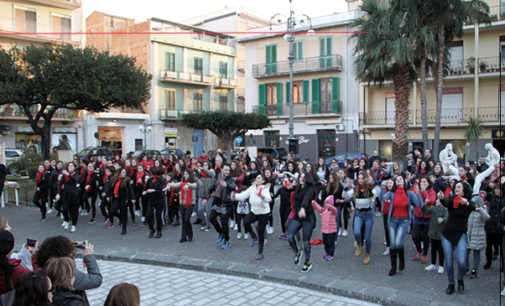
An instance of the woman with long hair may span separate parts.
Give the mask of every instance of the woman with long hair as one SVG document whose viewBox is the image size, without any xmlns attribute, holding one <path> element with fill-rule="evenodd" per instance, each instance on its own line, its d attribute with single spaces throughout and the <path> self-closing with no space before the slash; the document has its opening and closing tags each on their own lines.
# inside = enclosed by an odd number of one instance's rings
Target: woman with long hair
<svg viewBox="0 0 505 306">
<path fill-rule="evenodd" d="M 400 175 L 402 171 L 401 165 L 396 161 L 393 161 L 391 173 L 391 177 L 393 177 L 397 175 Z"/>
<path fill-rule="evenodd" d="M 40 208 L 42 217 L 41 217 L 40 221 L 47 221 L 46 215 L 47 211 L 46 204 L 48 196 L 49 187 L 50 179 L 50 174 L 46 170 L 45 165 L 39 165 L 37 169 L 35 192 L 33 198 L 33 202 L 36 206 Z"/>
<path fill-rule="evenodd" d="M 191 216 L 194 210 L 194 206 L 197 202 L 197 196 L 196 192 L 197 184 L 197 178 L 195 178 L 194 172 L 188 168 L 184 172 L 183 177 L 183 181 L 179 183 L 169 183 L 167 188 L 179 189 L 180 202 L 180 212 L 182 220 L 181 236 L 180 243 L 186 242 L 187 241 L 191 242 L 193 238 L 193 231 L 191 221 Z"/>
<path fill-rule="evenodd" d="M 75 201 L 75 199 L 79 194 L 79 189 L 78 185 L 79 179 L 79 175 L 75 171 L 75 165 L 72 163 L 67 163 L 67 170 L 62 170 L 62 177 L 58 185 L 58 192 L 55 198 L 58 202 L 61 198 L 62 204 L 62 210 L 64 217 L 64 221 L 62 225 L 65 230 L 67 230 L 69 226 L 70 217 L 72 220 L 72 226 L 70 232 L 72 233 L 76 231 L 76 225 L 78 220 L 79 210 L 79 201 Z"/>
<path fill-rule="evenodd" d="M 197 168 L 196 172 L 197 178 L 201 181 L 201 185 L 198 191 L 198 208 L 197 212 L 198 216 L 202 221 L 201 226 L 201 230 L 209 231 L 211 227 L 210 228 L 210 223 L 209 218 L 211 210 L 211 205 L 204 206 L 202 201 L 206 199 L 207 191 L 210 186 L 215 175 L 212 165 L 210 161 L 204 161 L 202 165 Z"/>
<path fill-rule="evenodd" d="M 298 249 L 297 245 L 294 239 L 294 235 L 299 232 L 300 229 L 303 229 L 303 243 L 305 255 L 304 265 L 301 271 L 304 272 L 309 272 L 312 266 L 310 259 L 311 246 L 310 243 L 311 236 L 315 225 L 315 218 L 314 209 L 311 203 L 315 196 L 315 183 L 312 176 L 309 172 L 305 172 L 300 175 L 299 183 L 294 194 L 294 204 L 295 214 L 288 227 L 287 234 L 289 243 L 295 255 L 294 265 L 299 265 L 303 252 L 304 251 Z"/>
<path fill-rule="evenodd" d="M 387 248 L 383 254 L 385 256 L 390 255 L 390 240 L 388 226 L 389 213 L 391 205 L 391 201 L 392 200 L 388 199 L 386 200 L 382 200 L 383 225 L 385 233 L 385 237 L 386 243 Z M 392 176 L 394 177 L 382 182 L 382 187 L 385 187 L 384 188 L 383 192 L 381 189 L 381 193 L 385 194 L 386 193 L 393 190 L 394 185 L 396 176 Z"/>
<path fill-rule="evenodd" d="M 50 188 L 49 192 L 50 196 L 50 199 L 49 199 L 53 206 L 58 212 L 57 217 L 61 216 L 61 205 L 57 205 L 56 202 L 55 198 L 57 193 L 59 180 L 59 175 L 61 174 L 63 166 L 63 162 L 61 161 L 57 161 L 51 173 L 50 180 Z"/>
<path fill-rule="evenodd" d="M 316 171 L 317 177 L 320 183 L 323 184 L 327 184 L 330 172 L 330 170 L 327 166 L 324 158 L 320 157 L 318 160 Z M 336 172 L 336 168 L 332 170 Z"/>
<path fill-rule="evenodd" d="M 297 166 L 294 161 L 290 160 L 292 161 L 287 162 L 287 164 L 283 172 L 279 174 L 278 178 L 283 178 L 287 177 L 290 180 L 297 180 L 299 176 L 299 173 L 297 169 Z"/>
<path fill-rule="evenodd" d="M 162 167 L 153 166 L 150 170 L 150 178 L 146 183 L 142 195 L 147 196 L 148 200 L 147 212 L 146 213 L 146 218 L 149 225 L 149 233 L 148 238 L 152 238 L 155 232 L 154 227 L 154 210 L 156 210 L 156 226 L 157 224 L 156 238 L 161 238 L 162 234 L 161 232 L 163 224 L 162 218 L 162 214 L 165 202 L 163 195 L 163 190 L 165 183 L 162 177 L 164 171 Z"/>
<path fill-rule="evenodd" d="M 230 171 L 232 176 L 235 180 L 236 184 L 236 193 L 240 193 L 241 190 L 243 185 L 245 175 L 243 170 L 240 166 L 239 162 L 236 160 L 232 160 L 230 163 Z M 234 201 L 233 204 L 233 212 L 230 217 L 231 221 L 230 227 L 234 229 L 234 230 L 238 230 L 238 224 L 235 222 L 237 218 L 237 213 L 238 201 Z M 239 234 L 241 236 L 241 233 L 237 233 L 237 238 L 241 240 L 241 237 L 239 238 Z"/>
<path fill-rule="evenodd" d="M 89 306 L 89 302 L 85 294 L 75 290 L 73 285 L 75 281 L 76 267 L 74 260 L 69 257 L 62 257 L 58 258 L 52 258 L 47 261 L 44 267 L 44 271 L 51 280 L 53 289 L 53 306 L 65 306 L 69 305 L 76 306 Z"/>
<path fill-rule="evenodd" d="M 115 216 L 119 217 L 122 225 L 122 230 L 120 234 L 123 235 L 127 234 L 127 208 L 128 210 L 127 203 L 128 199 L 133 199 L 134 195 L 133 189 L 129 178 L 126 174 L 126 170 L 124 168 L 120 168 L 114 176 L 111 185 L 110 190 L 111 200 L 110 198 L 111 205 L 110 214 L 109 218 L 113 228 L 114 221 L 113 223 L 114 217 Z M 117 213 L 119 209 L 120 213 Z"/>
<path fill-rule="evenodd" d="M 140 295 L 138 287 L 133 284 L 125 283 L 121 283 L 116 285 L 111 288 L 107 297 L 105 301 L 104 306 L 140 306 Z"/>
<path fill-rule="evenodd" d="M 274 196 L 275 178 L 273 170 L 270 168 L 266 168 L 263 172 L 266 180 L 265 183 L 269 185 L 269 190 L 272 199 L 273 196 Z M 273 199 L 269 202 L 270 211 L 269 216 L 269 222 L 266 227 L 267 234 L 270 235 L 274 233 L 273 218 L 273 209 L 275 202 Z"/>
<path fill-rule="evenodd" d="M 180 225 L 179 216 L 179 209 L 180 205 L 179 200 L 179 191 L 176 189 L 170 189 L 164 188 L 165 194 L 167 198 L 168 210 L 168 219 L 166 222 L 167 226 L 173 223 L 174 227 Z M 168 187 L 168 184 L 173 183 L 179 182 L 174 172 L 166 174 L 166 187 Z M 174 218 L 177 219 L 174 224 Z"/>
<path fill-rule="evenodd" d="M 427 256 L 429 248 L 429 240 L 428 234 L 430 225 L 431 215 L 422 214 L 421 207 L 417 206 L 416 205 L 415 209 L 412 227 L 412 238 L 414 242 L 417 252 L 414 256 L 414 260 L 419 260 L 422 253 L 422 258 L 421 262 L 426 264 L 427 260 Z M 432 183 L 428 176 L 422 175 L 419 180 L 420 193 L 423 201 L 427 209 L 431 208 L 435 204 L 436 198 L 436 194 L 432 187 Z"/>
<path fill-rule="evenodd" d="M 146 180 L 145 178 L 146 172 L 142 164 L 138 164 L 134 173 L 134 176 L 132 180 L 132 188 L 134 192 L 134 196 L 133 198 L 135 201 L 135 206 L 139 208 L 138 212 L 140 212 L 140 208 L 141 206 L 141 218 L 142 226 L 145 226 L 147 224 L 146 217 L 148 197 L 142 195 Z M 140 206 L 140 201 L 143 204 Z"/>
<path fill-rule="evenodd" d="M 248 166 L 248 171 L 245 172 L 245 178 L 243 184 L 245 186 L 250 186 L 252 182 L 254 182 L 257 175 L 261 174 L 263 172 L 261 172 L 259 164 L 255 161 L 251 161 Z"/>
<path fill-rule="evenodd" d="M 88 224 L 94 224 L 96 221 L 96 202 L 98 194 L 97 179 L 98 181 L 98 173 L 95 172 L 95 166 L 93 163 L 89 163 L 86 171 L 84 175 L 80 181 L 80 186 L 84 186 L 84 190 L 82 199 L 84 202 L 86 207 L 91 207 L 92 217 Z M 89 202 L 89 198 L 91 198 L 91 205 Z"/>
<path fill-rule="evenodd" d="M 110 204 L 108 200 L 110 197 L 110 185 L 112 181 L 112 178 L 115 172 L 113 167 L 107 167 L 105 171 L 103 176 L 99 180 L 98 188 L 101 201 L 99 206 L 102 214 L 104 218 L 103 223 L 106 226 L 109 221 L 109 216 Z"/>
<path fill-rule="evenodd" d="M 48 278 L 43 270 L 39 270 L 34 272 L 28 272 L 24 274 L 19 278 L 19 282 L 18 286 L 16 290 L 15 300 L 13 306 L 24 306 L 28 305 L 35 306 L 52 306 L 53 290 L 51 280 Z"/>
</svg>

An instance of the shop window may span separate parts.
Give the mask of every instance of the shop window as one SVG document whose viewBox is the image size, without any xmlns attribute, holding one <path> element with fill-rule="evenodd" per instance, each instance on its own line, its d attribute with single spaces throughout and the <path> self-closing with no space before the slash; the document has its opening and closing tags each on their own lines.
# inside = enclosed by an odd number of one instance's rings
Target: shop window
<svg viewBox="0 0 505 306">
<path fill-rule="evenodd" d="M 279 147 L 279 142 L 280 138 L 279 135 L 279 131 L 265 131 L 265 146 L 268 147 Z"/>
<path fill-rule="evenodd" d="M 379 140 L 379 155 L 384 158 L 388 159 L 388 161 L 391 161 L 392 159 L 392 141 L 390 140 Z"/>
</svg>

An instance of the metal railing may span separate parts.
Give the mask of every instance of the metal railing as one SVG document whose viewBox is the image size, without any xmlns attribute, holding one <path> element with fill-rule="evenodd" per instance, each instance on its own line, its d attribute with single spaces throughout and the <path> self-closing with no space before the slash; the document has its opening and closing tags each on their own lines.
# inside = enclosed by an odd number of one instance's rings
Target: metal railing
<svg viewBox="0 0 505 306">
<path fill-rule="evenodd" d="M 360 125 L 394 125 L 396 121 L 395 115 L 397 115 L 395 111 L 382 111 L 377 112 L 365 112 L 367 113 L 360 112 Z M 413 119 L 412 112 L 410 109 L 408 112 L 408 124 L 413 124 Z"/>
<path fill-rule="evenodd" d="M 478 118 L 482 120 L 484 122 L 496 122 L 500 121 L 505 122 L 505 106 L 502 106 L 501 112 L 498 107 L 479 107 L 478 112 Z"/>
<path fill-rule="evenodd" d="M 450 123 L 463 123 L 467 120 L 474 115 L 474 108 L 441 108 L 441 124 Z M 427 109 L 427 124 L 436 124 L 436 113 L 437 113 L 436 109 Z M 422 125 L 422 110 L 416 110 L 416 120 L 418 125 Z"/>
<path fill-rule="evenodd" d="M 342 114 L 342 101 L 315 101 L 317 102 L 299 103 L 295 103 L 293 106 L 293 116 L 306 116 L 324 114 Z M 269 116 L 281 116 L 288 117 L 290 110 L 290 106 L 285 104 L 267 104 L 263 105 L 253 106 L 252 112 L 256 113 L 265 114 Z"/>
<path fill-rule="evenodd" d="M 168 81 L 172 80 L 179 81 L 196 82 L 209 85 L 211 84 L 213 79 L 211 75 L 195 74 L 196 73 L 181 72 L 165 70 L 161 70 L 160 73 L 160 79 L 163 81 Z"/>
<path fill-rule="evenodd" d="M 329 56 L 322 56 L 305 58 L 294 62 L 293 67 L 293 73 L 295 74 L 328 71 L 342 71 L 343 67 L 341 55 L 336 54 Z M 289 74 L 290 69 L 289 66 L 289 61 L 280 61 L 273 63 L 265 63 L 252 65 L 252 76 L 258 78 L 271 77 Z"/>
<path fill-rule="evenodd" d="M 82 36 L 79 31 L 69 28 L 52 26 L 47 24 L 43 24 L 38 22 L 32 22 L 24 20 L 8 18 L 0 16 L 0 31 L 4 31 L 25 33 L 25 35 L 32 35 L 40 37 L 48 37 L 60 40 L 68 40 L 78 42 L 82 41 Z"/>
<path fill-rule="evenodd" d="M 237 94 L 239 98 L 241 98 L 245 97 L 245 88 L 238 88 L 237 90 Z"/>
<path fill-rule="evenodd" d="M 479 73 L 483 74 L 484 73 L 488 73 L 499 72 L 500 68 L 500 60 L 499 56 L 495 57 L 491 57 L 479 58 Z M 501 68 L 504 73 L 505 71 L 505 54 L 503 54 L 502 57 L 501 64 Z"/>
<path fill-rule="evenodd" d="M 501 4 L 503 5 L 494 6 L 490 6 L 490 13 L 489 13 L 492 22 L 495 21 L 500 21 L 505 20 L 505 4 Z"/>
<path fill-rule="evenodd" d="M 235 79 L 221 78 L 217 77 L 215 78 L 214 79 L 214 86 L 220 87 L 221 86 L 228 86 L 232 87 L 237 85 L 237 80 Z"/>
</svg>

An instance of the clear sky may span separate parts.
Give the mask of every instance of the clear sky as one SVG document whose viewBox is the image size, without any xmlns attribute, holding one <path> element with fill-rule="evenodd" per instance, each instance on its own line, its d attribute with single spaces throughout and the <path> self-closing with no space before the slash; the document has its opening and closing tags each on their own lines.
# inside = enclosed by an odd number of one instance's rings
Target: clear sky
<svg viewBox="0 0 505 306">
<path fill-rule="evenodd" d="M 84 17 L 87 18 L 94 10 L 113 15 L 130 18 L 134 18 L 136 22 L 141 22 L 152 17 L 157 17 L 174 21 L 180 21 L 215 11 L 223 9 L 227 6 L 241 6 L 259 12 L 268 16 L 272 16 L 277 13 L 281 13 L 285 15 L 289 15 L 289 0 L 255 0 L 251 1 L 241 0 L 83 0 L 84 8 Z M 292 0 L 292 7 L 296 14 L 306 14 L 310 17 L 315 17 L 333 14 L 336 12 L 343 12 L 347 11 L 347 4 L 345 0 Z"/>
</svg>

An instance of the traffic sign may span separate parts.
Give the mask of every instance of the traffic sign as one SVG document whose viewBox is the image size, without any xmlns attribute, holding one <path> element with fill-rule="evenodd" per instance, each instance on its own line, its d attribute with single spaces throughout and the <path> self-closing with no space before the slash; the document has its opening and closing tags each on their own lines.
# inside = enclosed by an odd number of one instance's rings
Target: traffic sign
<svg viewBox="0 0 505 306">
<path fill-rule="evenodd" d="M 240 142 L 241 144 L 243 140 L 241 136 L 237 136 L 239 137 L 236 137 L 235 141 L 240 144 Z"/>
</svg>

